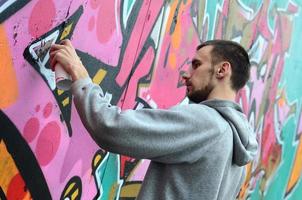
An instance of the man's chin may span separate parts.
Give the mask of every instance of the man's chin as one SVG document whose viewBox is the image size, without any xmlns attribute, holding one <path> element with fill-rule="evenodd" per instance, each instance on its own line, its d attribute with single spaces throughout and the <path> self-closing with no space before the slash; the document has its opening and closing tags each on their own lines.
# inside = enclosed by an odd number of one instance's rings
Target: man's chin
<svg viewBox="0 0 302 200">
<path fill-rule="evenodd" d="M 191 93 L 187 93 L 187 96 L 190 101 L 195 103 L 199 103 L 203 101 L 207 100 L 208 94 L 198 92 L 195 92 Z"/>
<path fill-rule="evenodd" d="M 199 103 L 203 101 L 204 100 L 193 95 L 187 95 L 188 99 L 192 102 L 197 103 Z"/>
</svg>

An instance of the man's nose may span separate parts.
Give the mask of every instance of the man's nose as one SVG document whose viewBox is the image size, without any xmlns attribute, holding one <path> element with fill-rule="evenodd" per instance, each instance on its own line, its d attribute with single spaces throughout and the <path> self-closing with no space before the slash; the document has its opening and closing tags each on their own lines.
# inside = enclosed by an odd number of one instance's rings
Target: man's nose
<svg viewBox="0 0 302 200">
<path fill-rule="evenodd" d="M 190 73 L 189 72 L 185 72 L 182 74 L 182 78 L 185 80 L 189 79 L 190 77 Z"/>
</svg>

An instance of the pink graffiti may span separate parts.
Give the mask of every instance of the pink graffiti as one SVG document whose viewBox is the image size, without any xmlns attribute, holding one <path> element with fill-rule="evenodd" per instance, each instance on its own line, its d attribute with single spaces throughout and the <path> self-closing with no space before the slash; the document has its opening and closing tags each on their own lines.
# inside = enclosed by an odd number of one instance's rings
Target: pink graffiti
<svg viewBox="0 0 302 200">
<path fill-rule="evenodd" d="M 60 127 L 56 121 L 52 121 L 47 123 L 42 129 L 40 133 L 39 134 L 40 128 L 40 122 L 38 118 L 36 117 L 31 117 L 26 123 L 23 130 L 24 137 L 28 143 L 32 143 L 37 138 L 36 146 L 35 150 L 37 158 L 41 166 L 45 166 L 46 165 L 53 159 L 57 152 L 60 142 L 61 135 L 61 131 Z M 50 102 L 48 102 L 43 109 L 43 114 L 42 112 L 44 119 L 45 119 L 49 118 L 52 112 L 53 104 Z M 35 110 L 37 114 L 40 110 L 40 105 L 37 105 Z"/>
<path fill-rule="evenodd" d="M 152 63 L 150 61 L 154 60 L 155 55 L 154 50 L 152 47 L 150 47 L 145 54 L 143 58 L 138 66 L 129 83 L 128 86 L 131 90 L 126 90 L 128 95 L 124 98 L 126 99 L 121 99 L 120 104 L 118 105 L 122 106 L 123 109 L 133 109 L 136 103 L 136 95 L 132 95 L 138 92 L 138 85 L 139 79 L 148 73 L 151 67 Z"/>
<path fill-rule="evenodd" d="M 116 30 L 115 21 L 115 2 L 113 1 L 109 1 L 104 0 L 100 1 L 100 3 L 101 5 L 98 11 L 98 14 L 96 22 L 97 26 L 96 29 L 98 30 L 96 31 L 98 40 L 101 43 L 105 43 L 109 41 L 111 39 L 110 38 Z"/>
<path fill-rule="evenodd" d="M 56 121 L 51 121 L 42 129 L 37 142 L 36 151 L 37 160 L 38 160 L 41 166 L 45 166 L 46 165 L 53 159 L 57 152 L 60 142 L 61 131 L 59 126 Z"/>
<path fill-rule="evenodd" d="M 132 67 L 135 63 L 142 48 L 145 43 L 148 36 L 149 36 L 153 26 L 163 4 L 163 0 L 155 1 L 146 0 L 143 3 L 131 34 L 126 51 L 124 55 L 119 74 L 116 78 L 116 82 L 121 86 L 125 84 L 128 77 L 131 71 Z"/>
<path fill-rule="evenodd" d="M 40 125 L 38 118 L 34 117 L 30 119 L 26 122 L 26 123 L 23 130 L 24 136 L 24 137 L 28 143 L 32 142 L 34 139 L 38 134 Z"/>
<path fill-rule="evenodd" d="M 73 37 L 77 39 L 73 40 L 74 47 L 80 47 L 81 51 L 87 52 L 91 55 L 97 58 L 103 62 L 113 67 L 117 67 L 120 57 L 121 49 L 123 38 L 121 30 L 120 19 L 120 0 L 105 1 L 103 0 L 90 0 L 87 5 L 83 14 L 77 26 L 81 28 L 75 30 Z M 85 37 L 83 37 L 83 31 L 85 31 Z"/>
<path fill-rule="evenodd" d="M 55 19 L 56 13 L 56 9 L 54 4 L 52 0 L 39 0 L 33 8 L 29 21 L 29 26 L 28 24 L 29 29 L 29 33 L 34 37 L 38 37 L 50 30 L 52 26 Z"/>
<path fill-rule="evenodd" d="M 156 67 L 157 67 L 152 79 L 150 86 L 149 91 L 144 90 L 145 94 L 142 94 L 142 98 L 149 96 L 156 103 L 159 108 L 167 108 L 179 102 L 184 98 L 185 94 L 185 87 L 181 88 L 175 88 L 180 82 L 181 71 L 185 71 L 189 68 L 191 59 L 194 55 L 196 47 L 200 43 L 198 35 L 195 31 L 191 30 L 194 26 L 192 21 L 190 17 L 190 12 L 191 2 L 186 2 L 188 3 L 183 5 L 178 12 L 183 14 L 177 16 L 176 33 L 170 34 L 169 30 L 172 23 L 167 25 L 165 33 L 163 37 L 163 42 L 161 46 L 161 50 L 162 51 L 158 52 L 159 60 Z M 169 57 L 175 55 L 175 66 L 173 62 L 165 62 Z M 177 38 L 183 36 L 189 36 L 191 32 L 191 37 L 187 37 L 186 39 Z M 174 98 L 168 98 L 167 94 L 172 97 Z M 172 15 L 175 12 L 171 11 Z"/>
<path fill-rule="evenodd" d="M 48 103 L 47 104 L 44 108 L 43 110 L 43 114 L 44 118 L 48 118 L 49 117 L 51 113 L 53 108 L 53 104 L 50 102 Z"/>
</svg>

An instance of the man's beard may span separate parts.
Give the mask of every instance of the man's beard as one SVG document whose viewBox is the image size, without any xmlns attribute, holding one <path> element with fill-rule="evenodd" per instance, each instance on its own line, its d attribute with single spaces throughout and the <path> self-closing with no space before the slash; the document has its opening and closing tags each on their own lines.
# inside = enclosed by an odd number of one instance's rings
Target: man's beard
<svg viewBox="0 0 302 200">
<path fill-rule="evenodd" d="M 205 88 L 194 91 L 190 94 L 189 94 L 186 96 L 190 99 L 189 100 L 195 103 L 199 103 L 206 100 L 213 89 L 214 87 L 210 82 Z"/>
<path fill-rule="evenodd" d="M 214 87 L 212 81 L 214 77 L 214 67 L 212 64 L 211 70 L 210 68 L 209 73 L 210 79 L 208 83 L 204 88 L 194 91 L 193 90 L 191 94 L 189 93 L 188 92 L 187 96 L 189 99 L 191 101 L 195 103 L 199 103 L 208 99 L 209 94 L 210 94 Z"/>
</svg>

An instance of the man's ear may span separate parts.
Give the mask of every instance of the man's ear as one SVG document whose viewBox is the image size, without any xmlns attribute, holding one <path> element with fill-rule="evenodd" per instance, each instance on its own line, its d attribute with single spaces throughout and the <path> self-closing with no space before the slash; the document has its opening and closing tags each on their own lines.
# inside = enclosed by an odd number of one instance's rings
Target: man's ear
<svg viewBox="0 0 302 200">
<path fill-rule="evenodd" d="M 216 76 L 218 79 L 222 79 L 227 76 L 227 75 L 231 73 L 231 66 L 229 62 L 223 61 L 225 62 L 221 62 L 218 67 L 216 72 Z"/>
</svg>

